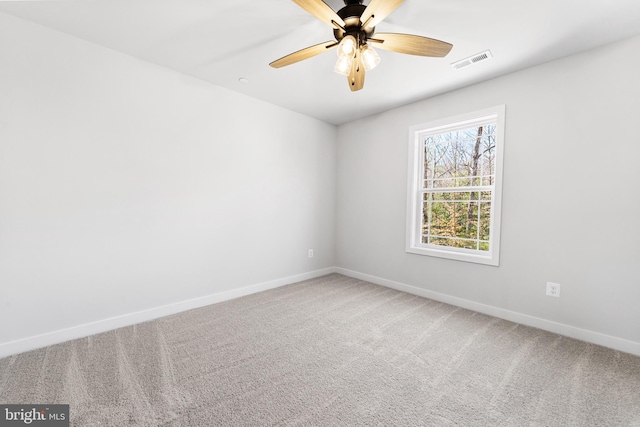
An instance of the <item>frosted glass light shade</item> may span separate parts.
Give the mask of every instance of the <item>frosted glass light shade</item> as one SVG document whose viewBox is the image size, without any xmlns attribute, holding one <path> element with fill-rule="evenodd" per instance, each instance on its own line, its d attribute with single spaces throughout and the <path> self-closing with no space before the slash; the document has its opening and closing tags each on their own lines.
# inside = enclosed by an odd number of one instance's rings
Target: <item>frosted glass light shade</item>
<svg viewBox="0 0 640 427">
<path fill-rule="evenodd" d="M 357 46 L 357 40 L 352 36 L 350 35 L 343 38 L 339 43 L 337 51 L 338 57 L 348 56 L 353 57 L 355 53 Z"/>
<path fill-rule="evenodd" d="M 335 72 L 343 75 L 348 76 L 352 67 L 353 61 L 353 56 L 344 55 L 339 57 L 335 65 L 334 70 Z"/>
<path fill-rule="evenodd" d="M 380 62 L 380 58 L 376 51 L 369 45 L 365 44 L 361 49 L 362 59 L 366 72 L 376 67 Z"/>
</svg>

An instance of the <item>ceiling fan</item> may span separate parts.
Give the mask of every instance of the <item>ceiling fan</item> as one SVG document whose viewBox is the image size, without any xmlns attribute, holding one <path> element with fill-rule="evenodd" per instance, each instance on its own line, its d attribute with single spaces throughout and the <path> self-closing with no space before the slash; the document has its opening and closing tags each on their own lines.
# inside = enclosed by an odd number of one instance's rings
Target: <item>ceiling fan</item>
<svg viewBox="0 0 640 427">
<path fill-rule="evenodd" d="M 270 63 L 270 67 L 279 68 L 313 57 L 337 46 L 338 59 L 334 71 L 347 76 L 351 91 L 361 90 L 364 85 L 365 72 L 373 68 L 381 61 L 371 44 L 386 50 L 407 54 L 432 57 L 445 57 L 453 46 L 448 43 L 435 39 L 414 35 L 391 33 L 375 33 L 375 26 L 395 10 L 405 0 L 371 0 L 367 7 L 362 4 L 363 0 L 344 0 L 345 7 L 336 12 L 321 0 L 292 0 L 298 5 L 320 20 L 332 26 L 335 39 L 299 50 Z"/>
</svg>

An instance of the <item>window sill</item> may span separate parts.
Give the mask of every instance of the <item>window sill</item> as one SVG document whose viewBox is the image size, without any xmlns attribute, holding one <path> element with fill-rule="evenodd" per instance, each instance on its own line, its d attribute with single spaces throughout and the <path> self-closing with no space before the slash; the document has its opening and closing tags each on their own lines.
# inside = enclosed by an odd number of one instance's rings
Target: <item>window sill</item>
<svg viewBox="0 0 640 427">
<path fill-rule="evenodd" d="M 442 247 L 442 248 L 433 245 L 425 246 L 410 246 L 406 248 L 406 252 L 419 255 L 435 257 L 480 264 L 495 266 L 499 266 L 499 258 L 491 253 L 481 254 L 475 251 Z"/>
</svg>

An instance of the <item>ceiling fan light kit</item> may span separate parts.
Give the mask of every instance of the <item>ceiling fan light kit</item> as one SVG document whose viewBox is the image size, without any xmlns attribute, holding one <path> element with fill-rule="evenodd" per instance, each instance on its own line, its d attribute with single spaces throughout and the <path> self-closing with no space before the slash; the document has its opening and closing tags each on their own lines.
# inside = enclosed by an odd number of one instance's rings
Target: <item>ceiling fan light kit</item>
<svg viewBox="0 0 640 427">
<path fill-rule="evenodd" d="M 350 35 L 343 38 L 338 45 L 337 54 L 338 52 L 338 57 L 343 57 L 347 56 L 354 57 L 355 53 L 357 41 L 353 36 Z"/>
<path fill-rule="evenodd" d="M 335 65 L 334 70 L 336 73 L 348 76 L 351 70 L 353 63 L 353 56 L 342 55 L 344 56 L 339 57 Z"/>
<path fill-rule="evenodd" d="M 380 62 L 380 57 L 376 51 L 372 47 L 366 44 L 361 48 L 362 60 L 366 71 L 369 71 L 377 66 Z"/>
<path fill-rule="evenodd" d="M 431 57 L 445 57 L 452 48 L 451 44 L 438 40 L 415 35 L 388 33 L 375 33 L 375 26 L 396 9 L 405 0 L 371 0 L 367 7 L 362 4 L 363 0 L 344 0 L 346 6 L 336 12 L 321 0 L 292 0 L 297 4 L 320 20 L 333 27 L 335 40 L 322 43 L 295 52 L 270 63 L 273 68 L 280 68 L 307 59 L 337 47 L 338 58 L 333 71 L 347 76 L 351 92 L 363 89 L 365 72 L 374 68 L 380 63 L 380 57 L 368 42 L 374 43 L 380 48 L 406 54 Z"/>
</svg>

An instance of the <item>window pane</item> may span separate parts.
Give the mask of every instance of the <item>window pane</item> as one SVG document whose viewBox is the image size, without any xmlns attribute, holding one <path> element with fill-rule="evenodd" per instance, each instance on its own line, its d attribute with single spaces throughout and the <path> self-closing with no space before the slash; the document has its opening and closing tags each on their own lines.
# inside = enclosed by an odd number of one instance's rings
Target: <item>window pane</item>
<svg viewBox="0 0 640 427">
<path fill-rule="evenodd" d="M 479 236 L 481 240 L 489 240 L 490 234 L 490 225 L 491 203 L 489 202 L 481 202 L 480 205 L 480 213 L 479 217 L 480 221 L 480 234 Z"/>
<path fill-rule="evenodd" d="M 483 134 L 486 136 L 494 136 L 496 131 L 496 124 L 494 123 L 490 124 L 488 124 L 484 126 Z"/>
<path fill-rule="evenodd" d="M 478 238 L 478 231 L 479 209 L 478 202 L 444 201 L 428 201 L 423 204 L 423 234 L 429 234 L 433 236 L 446 237 L 454 237 L 474 240 Z"/>
<path fill-rule="evenodd" d="M 445 191 L 449 189 L 474 186 L 493 186 L 495 171 L 495 123 L 480 126 L 446 132 L 425 137 L 424 142 L 424 169 L 423 188 L 429 191 L 423 195 L 422 243 L 487 251 L 489 247 L 491 202 L 492 191 Z"/>
<path fill-rule="evenodd" d="M 425 157 L 424 170 L 425 188 L 437 187 L 479 185 L 473 181 L 473 177 L 481 177 L 495 174 L 495 124 L 452 131 L 426 137 L 424 141 Z M 437 180 L 449 180 L 441 181 L 439 185 L 435 185 Z M 448 185 L 442 185 L 445 181 Z"/>
</svg>

